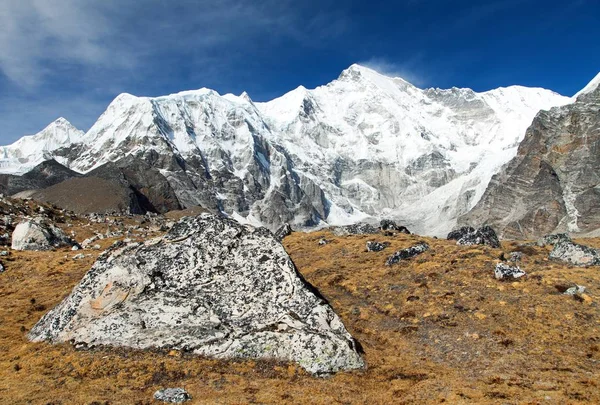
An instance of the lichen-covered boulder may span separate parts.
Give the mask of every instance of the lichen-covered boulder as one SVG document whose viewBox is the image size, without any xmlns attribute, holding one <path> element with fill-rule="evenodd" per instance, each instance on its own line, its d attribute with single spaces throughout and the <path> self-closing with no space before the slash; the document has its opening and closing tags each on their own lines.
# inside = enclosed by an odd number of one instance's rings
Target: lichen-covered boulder
<svg viewBox="0 0 600 405">
<path fill-rule="evenodd" d="M 51 250 L 60 247 L 77 245 L 77 243 L 67 236 L 61 229 L 42 219 L 33 219 L 21 222 L 15 228 L 12 234 L 12 243 L 11 248 L 15 250 L 31 250 L 38 251 Z"/>
<path fill-rule="evenodd" d="M 560 233 L 558 234 L 552 234 L 546 235 L 541 238 L 537 240 L 536 244 L 541 247 L 543 247 L 549 245 L 554 245 L 560 242 L 571 242 L 571 239 L 569 235 L 565 233 Z"/>
<path fill-rule="evenodd" d="M 69 296 L 40 320 L 30 332 L 29 338 L 34 341 L 67 342 L 85 346 L 111 345 L 143 349 L 150 348 L 175 349 L 218 358 L 264 358 L 296 362 L 311 373 L 322 374 L 365 367 L 359 345 L 347 331 L 339 318 L 315 289 L 302 278 L 282 246 L 267 229 L 242 225 L 232 220 L 205 213 L 195 217 L 183 218 L 163 237 L 140 243 L 118 243 L 102 254 Z"/>
<path fill-rule="evenodd" d="M 168 403 L 182 403 L 192 399 L 188 392 L 182 388 L 165 388 L 155 392 L 154 397 L 156 400 Z"/>
<path fill-rule="evenodd" d="M 496 279 L 504 281 L 512 281 L 517 280 L 526 275 L 526 273 L 518 266 L 513 266 L 503 263 L 498 263 L 495 268 L 494 274 Z"/>
<path fill-rule="evenodd" d="M 447 237 L 448 240 L 456 240 L 458 245 L 464 245 L 468 246 L 473 245 L 487 245 L 497 249 L 501 246 L 498 238 L 494 230 L 490 226 L 485 226 L 478 229 L 468 226 L 450 232 Z"/>
<path fill-rule="evenodd" d="M 387 259 L 386 265 L 390 266 L 391 265 L 396 264 L 403 260 L 409 259 L 425 252 L 430 248 L 428 244 L 424 242 L 421 242 L 417 244 L 408 248 L 400 250 L 396 252 Z"/>
<path fill-rule="evenodd" d="M 586 246 L 574 243 L 570 241 L 560 241 L 554 245 L 553 249 L 550 253 L 549 258 L 559 260 L 578 266 L 591 266 L 600 265 L 600 251 Z"/>
</svg>

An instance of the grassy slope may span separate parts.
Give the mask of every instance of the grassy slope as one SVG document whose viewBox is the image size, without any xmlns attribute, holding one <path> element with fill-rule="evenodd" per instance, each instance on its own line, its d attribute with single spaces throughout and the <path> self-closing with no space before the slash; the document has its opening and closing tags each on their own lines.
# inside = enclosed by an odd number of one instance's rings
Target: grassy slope
<svg viewBox="0 0 600 405">
<path fill-rule="evenodd" d="M 46 311 L 66 296 L 91 265 L 95 256 L 72 261 L 73 251 L 12 253 L 8 259 L 1 259 L 7 269 L 0 277 L 0 404 L 85 404 L 100 403 L 121 404 L 152 403 L 152 392 L 164 386 L 184 386 L 195 399 L 190 403 L 384 403 L 557 403 L 600 402 L 600 312 L 597 305 L 600 288 L 600 270 L 575 268 L 547 260 L 547 248 L 527 248 L 522 266 L 528 273 L 527 279 L 513 284 L 495 281 L 492 271 L 500 253 L 516 249 L 517 243 L 503 243 L 503 249 L 456 246 L 453 242 L 403 235 L 393 237 L 365 236 L 336 237 L 326 232 L 294 233 L 283 242 L 304 277 L 320 290 L 364 348 L 369 368 L 364 372 L 340 373 L 330 378 L 314 379 L 293 365 L 248 361 L 224 362 L 174 353 L 152 353 L 118 349 L 78 351 L 68 345 L 31 344 L 24 335 Z M 384 266 L 385 258 L 395 250 L 425 239 L 433 249 L 418 257 L 393 267 Z M 588 286 L 589 293 L 583 301 L 559 294 L 555 286 L 572 282 Z M 381 253 L 364 252 L 367 240 L 388 240 L 392 245 Z M 323 236 L 332 242 L 320 247 L 317 242 Z M 92 229 L 78 230 L 81 239 Z M 600 240 L 589 240 L 585 243 L 599 246 Z M 103 248 L 113 241 L 103 240 Z"/>
</svg>

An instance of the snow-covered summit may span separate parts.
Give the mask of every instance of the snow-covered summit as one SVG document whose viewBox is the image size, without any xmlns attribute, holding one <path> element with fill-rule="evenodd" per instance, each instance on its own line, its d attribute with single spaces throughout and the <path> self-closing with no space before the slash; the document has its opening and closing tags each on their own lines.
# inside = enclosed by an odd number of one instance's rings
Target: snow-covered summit
<svg viewBox="0 0 600 405">
<path fill-rule="evenodd" d="M 138 97 L 128 94 L 119 95 L 86 134 L 80 137 L 77 152 L 62 155 L 72 169 L 85 172 L 128 155 L 139 157 L 161 170 L 177 193 L 182 205 L 212 203 L 222 211 L 242 221 L 273 226 L 279 221 L 288 221 L 300 226 L 314 226 L 321 223 L 344 224 L 370 217 L 396 217 L 421 233 L 440 234 L 454 226 L 457 217 L 471 208 L 478 201 L 493 174 L 514 155 L 526 129 L 540 110 L 569 103 L 573 100 L 544 89 L 513 86 L 478 93 L 470 89 L 420 89 L 402 78 L 386 76 L 364 66 L 352 65 L 330 83 L 311 90 L 301 86 L 269 102 L 254 103 L 246 93 L 222 95 L 211 89 L 187 91 L 160 97 Z"/>
<path fill-rule="evenodd" d="M 0 173 L 22 174 L 30 170 L 41 162 L 53 158 L 51 152 L 64 147 L 81 142 L 84 132 L 73 126 L 69 121 L 62 117 L 60 117 L 37 134 L 22 137 L 11 145 L 0 147 Z"/>
</svg>

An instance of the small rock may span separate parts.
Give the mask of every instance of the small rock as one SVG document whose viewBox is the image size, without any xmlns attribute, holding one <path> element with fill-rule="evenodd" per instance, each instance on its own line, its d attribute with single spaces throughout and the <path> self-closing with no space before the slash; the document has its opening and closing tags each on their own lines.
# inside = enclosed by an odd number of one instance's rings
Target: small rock
<svg viewBox="0 0 600 405">
<path fill-rule="evenodd" d="M 402 233 L 407 234 L 411 234 L 411 233 L 406 227 L 397 225 L 395 221 L 390 220 L 386 219 L 384 219 L 380 221 L 380 229 L 383 231 L 389 231 Z"/>
<path fill-rule="evenodd" d="M 9 252 L 7 251 L 0 251 L 0 256 L 8 256 L 9 254 Z"/>
<path fill-rule="evenodd" d="M 157 400 L 169 403 L 181 403 L 189 400 L 192 398 L 189 394 L 185 389 L 181 388 L 165 388 L 167 389 L 162 389 L 155 392 L 154 397 Z"/>
<path fill-rule="evenodd" d="M 575 286 L 568 288 L 563 294 L 572 296 L 578 294 L 580 295 L 584 293 L 586 289 L 586 287 L 578 285 L 575 285 Z"/>
<path fill-rule="evenodd" d="M 508 260 L 515 263 L 521 261 L 524 253 L 516 251 L 518 252 L 512 252 L 509 254 L 509 258 Z"/>
<path fill-rule="evenodd" d="M 318 245 L 323 246 L 328 244 L 329 242 L 329 241 L 323 238 L 321 238 L 318 243 Z"/>
<path fill-rule="evenodd" d="M 600 265 L 600 253 L 598 250 L 582 245 L 574 243 L 570 241 L 559 241 L 554 246 L 549 256 L 551 259 L 555 259 L 570 263 L 576 266 L 587 266 Z"/>
<path fill-rule="evenodd" d="M 74 256 L 73 255 L 73 260 L 77 260 L 85 258 L 85 255 L 82 253 L 80 253 L 78 254 Z"/>
<path fill-rule="evenodd" d="M 389 247 L 390 243 L 389 242 L 385 242 L 367 241 L 366 244 L 366 250 L 369 252 L 379 252 L 383 250 L 388 247 Z"/>
<path fill-rule="evenodd" d="M 279 241 L 282 241 L 285 237 L 290 235 L 293 231 L 289 223 L 286 223 L 280 227 L 274 234 L 275 238 Z"/>
<path fill-rule="evenodd" d="M 518 279 L 526 275 L 524 271 L 517 266 L 511 266 L 504 263 L 497 263 L 494 274 L 497 280 L 509 281 L 513 281 Z"/>
<path fill-rule="evenodd" d="M 422 242 L 415 245 L 405 249 L 396 252 L 387 259 L 386 264 L 388 266 L 399 263 L 401 260 L 405 260 L 421 254 L 429 249 L 429 244 Z"/>
<path fill-rule="evenodd" d="M 5 270 L 4 266 L 0 263 L 0 273 L 3 273 Z"/>
<path fill-rule="evenodd" d="M 76 251 L 80 249 L 81 248 L 77 245 L 74 245 L 71 249 L 72 251 Z"/>
<path fill-rule="evenodd" d="M 99 250 L 101 249 L 101 245 L 97 244 L 96 244 L 91 248 L 94 250 Z"/>
</svg>

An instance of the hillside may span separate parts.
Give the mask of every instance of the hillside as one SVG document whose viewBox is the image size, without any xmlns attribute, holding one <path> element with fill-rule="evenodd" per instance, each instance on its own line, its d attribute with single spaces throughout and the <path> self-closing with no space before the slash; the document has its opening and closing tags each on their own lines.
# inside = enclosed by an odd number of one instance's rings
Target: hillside
<svg viewBox="0 0 600 405">
<path fill-rule="evenodd" d="M 14 404 L 37 403 L 69 404 L 74 403 L 151 404 L 154 390 L 167 386 L 184 386 L 194 398 L 190 403 L 475 403 L 539 403 L 599 403 L 600 317 L 598 302 L 600 275 L 596 268 L 576 268 L 548 260 L 549 248 L 502 242 L 502 248 L 456 246 L 455 242 L 402 234 L 396 236 L 370 235 L 338 237 L 327 231 L 293 234 L 283 242 L 302 275 L 324 295 L 362 346 L 369 369 L 359 372 L 340 373 L 328 378 L 313 378 L 294 365 L 261 361 L 220 361 L 200 358 L 178 352 L 141 352 L 119 349 L 78 350 L 68 345 L 32 344 L 24 336 L 38 319 L 66 296 L 91 265 L 101 250 L 84 249 L 85 259 L 73 260 L 75 253 L 68 250 L 49 252 L 11 252 L 0 260 L 7 270 L 0 275 L 0 402 Z M 75 233 L 79 242 L 95 233 L 129 229 L 132 240 L 148 238 L 161 232 L 157 221 L 133 216 L 108 221 L 70 217 L 61 226 Z M 500 254 L 520 250 L 524 255 L 521 265 L 528 275 L 524 280 L 514 283 L 497 281 L 492 274 Z M 396 250 L 412 245 L 425 239 L 432 249 L 399 265 L 385 266 L 385 259 Z M 391 246 L 379 253 L 365 251 L 366 240 L 390 241 Z M 574 283 L 588 287 L 585 295 L 576 298 L 560 293 Z M 102 250 L 121 237 L 98 240 Z M 586 239 L 585 244 L 600 247 L 600 239 Z M 323 246 L 318 243 L 323 237 L 329 242 Z"/>
</svg>

